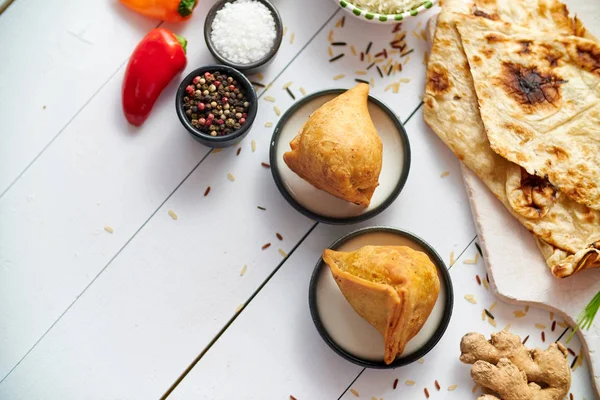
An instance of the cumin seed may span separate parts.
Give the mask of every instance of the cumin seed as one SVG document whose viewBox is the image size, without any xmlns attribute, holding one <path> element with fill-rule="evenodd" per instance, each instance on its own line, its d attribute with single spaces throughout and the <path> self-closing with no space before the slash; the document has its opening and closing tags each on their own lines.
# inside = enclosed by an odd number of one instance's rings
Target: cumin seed
<svg viewBox="0 0 600 400">
<path fill-rule="evenodd" d="M 341 54 L 340 54 L 330 59 L 329 58 L 329 62 L 333 62 L 343 57 L 344 57 L 345 54 L 343 53 Z"/>
<path fill-rule="evenodd" d="M 260 248 L 263 250 L 264 250 L 270 247 L 271 245 L 271 243 L 267 243 L 265 244 Z"/>
<path fill-rule="evenodd" d="M 262 162 L 261 165 L 262 166 L 265 168 L 270 168 L 270 165 L 268 163 Z"/>
<path fill-rule="evenodd" d="M 211 188 L 212 187 L 208 186 L 205 191 L 204 193 L 204 197 L 206 197 L 209 193 L 211 189 Z"/>
</svg>

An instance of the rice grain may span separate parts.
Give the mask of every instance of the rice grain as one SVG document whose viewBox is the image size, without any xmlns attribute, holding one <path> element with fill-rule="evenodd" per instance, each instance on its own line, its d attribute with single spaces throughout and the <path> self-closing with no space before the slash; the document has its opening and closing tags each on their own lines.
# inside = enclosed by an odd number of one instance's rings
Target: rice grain
<svg viewBox="0 0 600 400">
<path fill-rule="evenodd" d="M 170 210 L 169 209 L 168 213 L 171 217 L 173 220 L 177 220 L 178 218 L 177 214 L 174 211 Z"/>
</svg>

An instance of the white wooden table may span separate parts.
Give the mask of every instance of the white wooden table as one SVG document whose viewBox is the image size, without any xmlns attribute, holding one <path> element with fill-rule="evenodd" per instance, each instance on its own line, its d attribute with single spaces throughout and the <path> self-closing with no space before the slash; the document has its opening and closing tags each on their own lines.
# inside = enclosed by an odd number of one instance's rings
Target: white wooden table
<svg viewBox="0 0 600 400">
<path fill-rule="evenodd" d="M 481 319 L 482 309 L 497 302 L 492 294 L 476 282 L 475 274 L 486 280 L 483 263 L 463 263 L 476 257 L 476 237 L 457 159 L 423 123 L 420 107 L 425 71 L 423 63 L 426 42 L 416 36 L 424 26 L 424 16 L 404 22 L 409 48 L 415 48 L 402 73 L 381 80 L 373 68 L 368 74 L 376 79 L 372 93 L 391 106 L 406 124 L 413 155 L 410 177 L 402 193 L 391 207 L 373 220 L 354 226 L 337 227 L 318 224 L 297 213 L 279 194 L 268 170 L 260 165 L 268 159 L 268 145 L 277 116 L 271 103 L 261 98 L 257 118 L 237 157 L 235 147 L 217 153 L 193 141 L 180 124 L 173 109 L 177 78 L 164 92 L 142 129 L 129 127 L 121 112 L 120 91 L 126 60 L 139 40 L 158 23 L 127 11 L 115 1 L 17 0 L 0 17 L 0 399 L 150 399 L 154 398 L 249 399 L 354 399 L 351 388 L 363 398 L 420 399 L 426 386 L 433 398 L 475 399 L 469 368 L 458 361 L 460 336 L 472 330 L 488 334 L 510 323 L 512 332 L 530 336 L 528 344 L 542 346 L 538 323 L 548 325 L 546 344 L 557 339 L 564 329 L 550 331 L 551 319 L 546 311 L 530 309 L 525 318 L 515 318 L 516 307 L 498 303 L 493 309 L 498 328 Z M 310 318 L 307 297 L 309 277 L 322 250 L 341 235 L 365 225 L 395 225 L 424 237 L 450 262 L 456 297 L 453 318 L 443 340 L 420 363 L 389 371 L 365 370 L 336 356 L 319 337 Z M 344 28 L 334 26 L 345 14 L 329 0 L 274 0 L 288 29 L 275 62 L 264 71 L 263 84 L 274 83 L 267 91 L 282 111 L 294 102 L 281 87 L 290 80 L 293 93 L 354 85 L 355 70 L 366 68 L 347 48 L 333 48 L 347 55 L 329 64 L 328 38 L 353 44 L 360 53 L 373 40 L 373 51 L 389 43 L 392 26 L 367 25 L 346 15 Z M 212 62 L 202 36 L 203 18 L 214 1 L 202 0 L 189 23 L 178 25 L 162 24 L 189 39 L 187 71 Z M 593 399 L 586 363 L 573 373 L 572 392 L 576 399 Z M 407 78 L 396 95 L 384 88 L 402 78 Z M 463 300 L 465 294 L 474 294 L 477 306 Z M 567 346 L 579 353 L 580 345 L 576 339 Z M 256 153 L 251 151 L 250 141 L 257 141 Z M 436 379 L 443 388 L 439 393 L 433 385 Z M 335 82 L 332 77 L 343 73 L 346 77 Z"/>
</svg>

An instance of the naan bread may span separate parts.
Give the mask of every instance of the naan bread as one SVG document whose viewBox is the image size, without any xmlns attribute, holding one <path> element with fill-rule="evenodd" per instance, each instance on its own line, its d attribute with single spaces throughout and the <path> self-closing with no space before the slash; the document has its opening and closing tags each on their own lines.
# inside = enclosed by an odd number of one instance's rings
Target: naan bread
<svg viewBox="0 0 600 400">
<path fill-rule="evenodd" d="M 569 197 L 596 210 L 600 209 L 600 45 L 592 41 L 573 36 L 555 36 L 542 32 L 529 30 L 506 22 L 460 15 L 457 25 L 470 66 L 480 107 L 480 111 L 492 149 L 503 157 L 525 168 L 528 173 L 544 177 Z"/>
<path fill-rule="evenodd" d="M 425 254 L 405 246 L 366 246 L 354 252 L 342 252 L 326 249 L 323 254 L 323 259 L 330 268 L 333 276 L 342 293 L 356 312 L 378 330 L 384 338 L 385 346 L 384 362 L 389 365 L 403 352 L 407 342 L 417 334 L 425 323 L 435 305 L 440 289 L 440 284 L 436 267 Z"/>
<path fill-rule="evenodd" d="M 505 15 L 495 5 L 495 1 L 478 1 L 475 7 L 460 0 L 444 0 L 443 10 L 439 16 L 432 51 L 429 59 L 424 100 L 424 120 L 450 148 L 462 162 L 475 172 L 514 217 L 536 236 L 544 257 L 555 276 L 563 278 L 585 268 L 600 267 L 600 214 L 559 194 L 544 180 L 531 175 L 518 166 L 501 157 L 491 149 L 479 112 L 478 104 L 469 67 L 455 23 L 456 16 L 453 12 L 470 13 L 485 7 L 486 12 L 505 18 L 512 18 L 511 15 L 533 15 L 540 6 L 536 2 L 520 3 L 525 11 Z M 553 27 L 548 21 L 537 18 L 531 22 L 540 29 Z M 563 27 L 555 29 L 557 33 L 572 34 L 570 25 L 561 23 Z M 558 2 L 552 2 L 555 10 L 559 8 Z M 540 0 L 539 4 L 548 4 L 545 0 Z"/>
<path fill-rule="evenodd" d="M 291 170 L 318 189 L 324 190 L 337 197 L 367 208 L 376 188 L 382 165 L 382 143 L 369 114 L 368 107 L 369 86 L 361 83 L 355 87 L 345 92 L 323 105 L 311 115 L 304 125 L 301 131 L 290 143 L 291 151 L 284 154 L 283 159 Z"/>
</svg>

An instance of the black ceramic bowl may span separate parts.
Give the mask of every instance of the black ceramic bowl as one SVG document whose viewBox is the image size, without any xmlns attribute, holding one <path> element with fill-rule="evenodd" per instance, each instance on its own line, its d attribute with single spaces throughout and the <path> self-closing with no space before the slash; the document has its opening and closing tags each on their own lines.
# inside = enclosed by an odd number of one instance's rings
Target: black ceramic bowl
<svg viewBox="0 0 600 400">
<path fill-rule="evenodd" d="M 295 196 L 301 191 L 296 180 L 296 176 L 290 177 L 291 171 L 282 161 L 283 153 L 290 150 L 288 143 L 291 139 L 288 130 L 288 124 L 296 129 L 296 119 L 308 117 L 304 107 L 312 107 L 313 100 L 319 104 L 336 95 L 343 93 L 347 89 L 327 89 L 305 96 L 289 108 L 282 116 L 278 122 L 273 133 L 270 146 L 270 162 L 272 176 L 280 192 L 287 202 L 299 212 L 313 220 L 328 224 L 338 225 L 359 223 L 375 216 L 382 212 L 393 203 L 402 190 L 408 178 L 411 160 L 410 143 L 404 126 L 392 109 L 376 98 L 369 94 L 369 105 L 378 111 L 379 119 L 376 114 L 371 116 L 377 129 L 380 121 L 387 121 L 382 125 L 387 128 L 385 133 L 379 129 L 384 148 L 383 167 L 380 176 L 380 185 L 376 190 L 370 205 L 367 209 L 354 210 L 348 215 L 343 216 L 327 214 L 327 210 L 317 211 L 316 207 L 310 208 L 316 204 L 325 204 L 322 198 L 318 198 L 322 191 L 316 191 L 310 205 Z M 346 206 L 359 208 L 340 199 L 333 207 L 338 210 Z M 391 179 L 386 178 L 390 170 L 396 170 Z M 383 196 L 382 200 L 377 200 L 377 196 Z M 387 146 L 394 143 L 397 147 Z M 283 150 L 280 143 L 284 145 Z"/>
<path fill-rule="evenodd" d="M 250 82 L 242 73 L 231 67 L 222 65 L 209 65 L 197 69 L 193 71 L 184 78 L 180 84 L 176 94 L 176 112 L 182 124 L 194 138 L 204 145 L 214 148 L 222 148 L 231 146 L 237 144 L 247 135 L 256 116 L 258 107 L 258 101 L 256 93 L 253 86 Z M 188 119 L 183 108 L 183 98 L 186 94 L 185 88 L 192 83 L 195 76 L 202 75 L 206 72 L 216 72 L 218 71 L 232 77 L 238 82 L 245 91 L 249 104 L 246 121 L 241 128 L 227 135 L 221 136 L 212 136 L 195 128 Z"/>
<path fill-rule="evenodd" d="M 220 0 L 208 11 L 204 25 L 204 36 L 207 47 L 213 56 L 219 63 L 230 66 L 250 74 L 255 72 L 269 64 L 274 58 L 281 44 L 283 36 L 283 26 L 281 17 L 274 5 L 267 0 L 257 0 L 266 6 L 271 12 L 275 23 L 276 35 L 273 45 L 269 52 L 261 59 L 252 63 L 246 64 L 241 64 L 230 61 L 221 55 L 216 48 L 211 38 L 212 24 L 216 14 L 226 3 L 236 1 L 234 0 Z"/>
<path fill-rule="evenodd" d="M 329 269 L 321 257 L 318 261 L 311 278 L 309 286 L 309 306 L 312 318 L 317 330 L 322 338 L 332 350 L 345 359 L 353 363 L 364 367 L 378 369 L 390 369 L 407 365 L 425 356 L 439 341 L 445 332 L 450 321 L 453 308 L 453 285 L 448 271 L 444 262 L 435 250 L 425 241 L 412 233 L 391 227 L 367 227 L 347 234 L 329 246 L 329 249 L 337 250 L 348 242 L 364 234 L 377 233 L 388 233 L 399 236 L 402 240 L 416 244 L 420 250 L 426 253 L 437 268 L 440 280 L 440 284 L 444 291 L 440 290 L 446 300 L 439 324 L 432 335 L 425 343 L 412 353 L 398 358 L 390 364 L 386 364 L 382 361 L 374 361 L 360 357 L 348 351 L 335 341 L 326 328 L 319 311 L 317 294 L 319 283 L 324 274 L 323 268 Z M 380 334 L 373 328 L 373 335 Z M 368 243 L 374 245 L 380 245 L 384 243 Z M 334 282 L 335 290 L 339 290 Z M 387 246 L 392 243 L 385 243 Z M 355 318 L 360 318 L 357 314 Z M 340 292 L 339 296 L 343 297 Z"/>
</svg>

